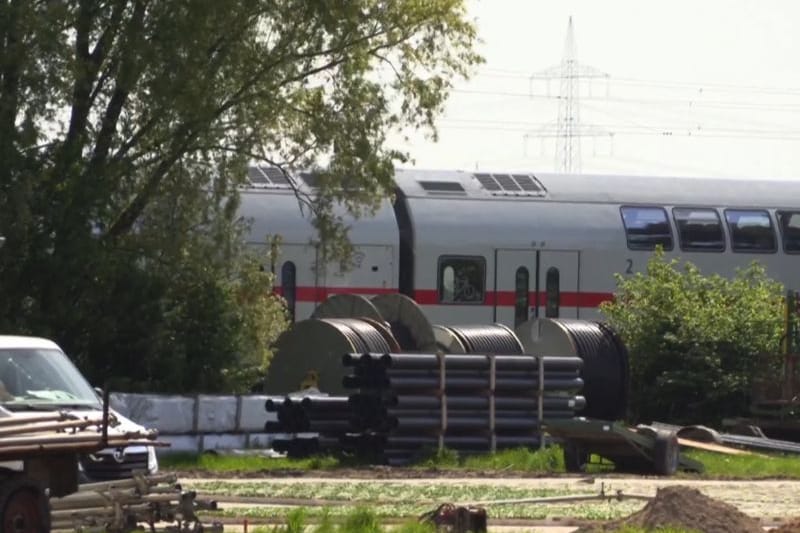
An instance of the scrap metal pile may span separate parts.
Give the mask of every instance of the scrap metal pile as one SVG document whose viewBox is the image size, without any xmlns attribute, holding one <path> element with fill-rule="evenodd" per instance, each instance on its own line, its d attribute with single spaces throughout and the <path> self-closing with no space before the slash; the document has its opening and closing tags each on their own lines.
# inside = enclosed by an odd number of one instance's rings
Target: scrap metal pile
<svg viewBox="0 0 800 533">
<path fill-rule="evenodd" d="M 0 460 L 18 460 L 40 455 L 70 453 L 89 453 L 105 448 L 114 448 L 140 444 L 149 445 L 158 445 L 154 441 L 158 434 L 154 431 L 134 432 L 125 432 L 115 431 L 113 427 L 115 422 L 112 416 L 107 424 L 101 417 L 93 417 L 82 418 L 66 412 L 38 413 L 10 413 L 4 410 L 5 417 L 0 417 Z"/>
<path fill-rule="evenodd" d="M 217 508 L 215 501 L 197 501 L 195 491 L 183 491 L 174 475 L 161 475 L 147 476 L 137 475 L 132 479 L 81 485 L 78 492 L 63 497 L 50 499 L 52 530 L 106 533 L 121 533 L 135 530 L 145 524 L 153 532 L 159 523 L 162 530 L 173 532 L 199 532 L 212 533 L 224 531 L 221 524 L 203 525 L 195 512 L 202 510 L 213 510 Z"/>
<path fill-rule="evenodd" d="M 215 508 L 215 502 L 197 502 L 194 493 L 182 491 L 171 476 L 144 477 L 144 472 L 133 479 L 78 486 L 78 455 L 89 454 L 105 449 L 120 449 L 136 445 L 161 446 L 166 444 L 156 441 L 157 432 L 151 430 L 137 431 L 124 431 L 114 416 L 109 413 L 106 397 L 103 415 L 83 417 L 70 412 L 22 413 L 0 409 L 0 461 L 21 461 L 17 470 L 12 467 L 0 474 L 0 487 L 7 495 L 0 510 L 0 522 L 7 531 L 9 524 L 24 524 L 24 531 L 90 531 L 120 533 L 141 529 L 140 524 L 150 525 L 152 530 L 156 523 L 175 522 L 173 526 L 165 525 L 168 531 L 222 531 L 220 526 L 202 526 L 194 511 L 203 508 Z"/>
</svg>

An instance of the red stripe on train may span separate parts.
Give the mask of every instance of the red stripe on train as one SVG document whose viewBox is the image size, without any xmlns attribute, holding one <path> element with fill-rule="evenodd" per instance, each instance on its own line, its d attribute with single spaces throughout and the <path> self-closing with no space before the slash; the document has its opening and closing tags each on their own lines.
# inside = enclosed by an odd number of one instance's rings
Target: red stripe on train
<svg viewBox="0 0 800 533">
<path fill-rule="evenodd" d="M 560 292 L 559 305 L 563 307 L 597 308 L 602 302 L 613 300 L 614 293 L 589 292 Z M 516 291 L 497 291 L 495 292 L 487 292 L 483 305 L 505 307 L 512 307 L 516 305 Z M 416 302 L 422 305 L 453 305 L 439 302 L 438 290 L 418 290 L 414 293 Z M 538 305 L 542 306 L 546 304 L 547 296 L 545 292 L 539 292 L 537 297 L 537 292 L 530 292 L 528 307 Z"/>
<path fill-rule="evenodd" d="M 331 295 L 346 293 L 366 295 L 389 294 L 399 292 L 395 288 L 362 287 L 297 287 L 295 291 L 296 302 L 321 302 Z M 600 292 L 560 292 L 559 305 L 565 307 L 596 308 L 603 302 L 613 300 L 613 294 Z M 516 291 L 491 291 L 486 293 L 485 300 L 480 305 L 507 307 L 512 307 L 516 305 Z M 416 290 L 413 298 L 421 305 L 455 305 L 440 302 L 438 291 L 434 290 Z M 529 292 L 529 306 L 546 305 L 547 296 L 545 292 L 535 292 Z M 274 292 L 280 295 L 284 292 L 281 287 L 276 287 Z"/>
</svg>

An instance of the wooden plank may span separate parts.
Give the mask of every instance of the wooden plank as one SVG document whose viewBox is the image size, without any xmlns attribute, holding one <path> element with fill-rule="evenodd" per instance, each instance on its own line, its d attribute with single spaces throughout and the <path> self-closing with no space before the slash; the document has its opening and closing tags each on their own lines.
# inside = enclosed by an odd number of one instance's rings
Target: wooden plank
<svg viewBox="0 0 800 533">
<path fill-rule="evenodd" d="M 732 455 L 754 455 L 753 452 L 748 451 L 713 443 L 702 442 L 683 438 L 678 438 L 679 445 L 688 447 Z"/>
</svg>

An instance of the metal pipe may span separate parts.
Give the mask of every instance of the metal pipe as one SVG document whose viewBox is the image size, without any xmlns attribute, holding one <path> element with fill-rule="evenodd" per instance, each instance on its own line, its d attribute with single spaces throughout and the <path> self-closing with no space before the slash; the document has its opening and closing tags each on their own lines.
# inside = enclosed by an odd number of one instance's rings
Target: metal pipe
<svg viewBox="0 0 800 533">
<path fill-rule="evenodd" d="M 397 390 L 428 389 L 438 389 L 439 383 L 438 378 L 430 377 L 410 378 L 393 378 L 389 377 L 383 378 L 368 379 L 349 375 L 343 377 L 343 385 L 347 388 L 389 388 Z M 446 390 L 471 389 L 485 389 L 489 386 L 488 379 L 464 377 L 460 378 L 448 378 L 446 382 Z M 514 378 L 503 378 L 496 381 L 496 390 L 501 391 L 513 389 L 535 389 L 538 384 L 538 379 Z M 583 387 L 583 381 L 580 377 L 570 379 L 562 379 L 544 380 L 543 385 L 546 390 L 577 391 Z"/>
<path fill-rule="evenodd" d="M 384 368 L 433 369 L 438 368 L 436 354 L 382 354 L 379 360 Z M 467 355 L 461 354 L 444 354 L 446 369 L 473 369 L 488 370 L 490 366 L 487 355 L 471 354 Z M 530 355 L 495 355 L 496 368 L 500 370 L 515 369 L 525 369 L 536 370 L 538 366 L 537 358 Z M 545 368 L 551 370 L 563 369 L 569 370 L 582 365 L 582 360 L 578 357 L 544 357 Z M 374 354 L 370 354 L 370 358 L 375 358 Z"/>
<path fill-rule="evenodd" d="M 391 396 L 383 402 L 373 396 L 364 396 L 365 400 L 351 400 L 357 407 L 363 404 L 371 406 L 382 403 L 389 407 L 394 407 L 402 409 L 429 408 L 438 408 L 441 404 L 441 399 L 437 397 L 417 395 L 403 395 Z M 486 409 L 489 405 L 488 397 L 472 396 L 457 396 L 449 395 L 446 399 L 448 409 Z M 496 409 L 535 409 L 540 404 L 535 397 L 512 397 L 495 395 L 494 401 Z M 545 395 L 541 403 L 546 407 L 564 406 L 578 410 L 583 408 L 585 404 L 585 397 L 579 396 Z"/>
</svg>

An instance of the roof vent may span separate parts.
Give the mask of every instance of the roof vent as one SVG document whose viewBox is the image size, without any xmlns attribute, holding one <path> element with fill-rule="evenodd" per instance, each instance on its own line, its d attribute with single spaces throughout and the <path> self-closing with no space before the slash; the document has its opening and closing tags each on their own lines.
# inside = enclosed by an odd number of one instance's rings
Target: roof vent
<svg viewBox="0 0 800 533">
<path fill-rule="evenodd" d="M 466 192 L 461 183 L 448 181 L 417 181 L 422 188 L 424 190 L 430 194 L 441 195 L 465 195 Z"/>
<path fill-rule="evenodd" d="M 477 173 L 473 176 L 478 180 L 485 190 L 496 196 L 545 196 L 547 191 L 534 175 L 526 174 L 499 174 Z"/>
</svg>

